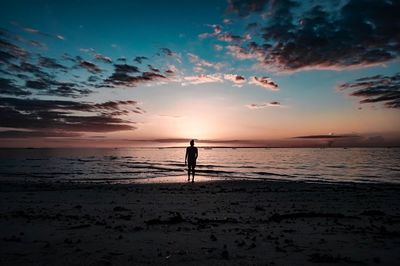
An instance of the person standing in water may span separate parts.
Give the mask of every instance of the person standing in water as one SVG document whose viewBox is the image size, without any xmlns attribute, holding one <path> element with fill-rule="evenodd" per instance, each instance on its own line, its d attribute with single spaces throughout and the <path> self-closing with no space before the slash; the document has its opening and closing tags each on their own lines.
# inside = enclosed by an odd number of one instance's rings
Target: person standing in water
<svg viewBox="0 0 400 266">
<path fill-rule="evenodd" d="M 195 171 L 197 156 L 198 158 L 198 151 L 197 147 L 194 146 L 194 140 L 191 140 L 190 142 L 190 146 L 186 148 L 185 162 L 185 166 L 187 163 L 188 167 L 188 183 L 190 180 L 190 173 L 192 173 L 192 182 L 194 182 Z"/>
</svg>

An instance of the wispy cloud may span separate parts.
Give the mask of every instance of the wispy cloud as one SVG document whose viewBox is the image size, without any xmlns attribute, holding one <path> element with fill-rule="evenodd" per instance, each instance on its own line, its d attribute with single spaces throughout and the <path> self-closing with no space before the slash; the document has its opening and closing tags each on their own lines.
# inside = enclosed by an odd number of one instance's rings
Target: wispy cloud
<svg viewBox="0 0 400 266">
<path fill-rule="evenodd" d="M 234 74 L 224 74 L 224 79 L 230 81 L 234 83 L 234 86 L 241 87 L 246 83 L 246 78 L 240 75 Z"/>
<path fill-rule="evenodd" d="M 41 31 L 41 30 L 26 26 L 21 25 L 19 22 L 13 21 L 12 20 L 11 24 L 18 27 L 24 31 L 31 34 L 36 34 L 47 37 L 59 40 L 65 40 L 65 38 L 63 35 L 57 34 L 51 34 Z"/>
<path fill-rule="evenodd" d="M 400 72 L 392 76 L 377 75 L 358 79 L 353 82 L 344 83 L 337 87 L 340 90 L 347 90 L 351 91 L 350 95 L 361 98 L 360 102 L 361 104 L 370 103 L 383 103 L 385 107 L 390 108 L 400 108 Z"/>
<path fill-rule="evenodd" d="M 278 84 L 274 82 L 271 78 L 267 77 L 251 77 L 249 84 L 253 84 L 259 86 L 260 86 L 268 90 L 276 91 L 280 89 L 279 88 Z"/>
<path fill-rule="evenodd" d="M 273 107 L 281 107 L 281 103 L 276 101 L 271 101 L 273 102 L 261 103 L 252 103 L 244 106 L 250 109 L 263 109 Z"/>
<path fill-rule="evenodd" d="M 187 76 L 183 78 L 185 80 L 182 83 L 183 86 L 191 84 L 195 85 L 199 84 L 210 83 L 223 82 L 223 78 L 221 74 L 217 73 L 217 74 L 202 75 L 192 76 Z"/>
</svg>

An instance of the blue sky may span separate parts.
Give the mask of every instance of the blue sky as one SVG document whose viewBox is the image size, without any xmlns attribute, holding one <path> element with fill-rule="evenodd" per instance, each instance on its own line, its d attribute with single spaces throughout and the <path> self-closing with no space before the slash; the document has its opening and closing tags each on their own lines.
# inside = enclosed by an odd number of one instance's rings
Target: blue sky
<svg viewBox="0 0 400 266">
<path fill-rule="evenodd" d="M 0 12 L 2 55 L 1 61 L 0 104 L 8 118 L 0 122 L 1 137 L 10 143 L 37 144 L 54 141 L 70 145 L 100 137 L 111 145 L 125 141 L 154 139 L 251 140 L 257 141 L 290 139 L 300 136 L 316 136 L 317 141 L 328 139 L 333 135 L 345 138 L 357 136 L 360 143 L 379 137 L 391 141 L 399 138 L 400 127 L 399 56 L 399 20 L 395 15 L 400 5 L 387 1 L 339 1 L 334 6 L 326 2 L 282 0 L 278 1 L 225 0 L 215 1 L 4 1 Z"/>
</svg>

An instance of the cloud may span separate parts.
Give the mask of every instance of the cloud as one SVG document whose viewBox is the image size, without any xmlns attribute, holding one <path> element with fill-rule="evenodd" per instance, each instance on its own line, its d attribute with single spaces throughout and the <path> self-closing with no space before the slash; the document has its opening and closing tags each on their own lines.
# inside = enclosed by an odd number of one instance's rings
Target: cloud
<svg viewBox="0 0 400 266">
<path fill-rule="evenodd" d="M 133 59 L 133 60 L 138 63 L 141 64 L 142 64 L 143 60 L 148 60 L 148 58 L 144 56 L 138 56 Z"/>
<path fill-rule="evenodd" d="M 313 69 L 330 69 L 337 70 L 349 68 L 358 68 L 381 64 L 400 57 L 400 40 L 398 36 L 400 25 L 397 21 L 400 10 L 400 2 L 396 1 L 353 0 L 341 1 L 334 5 L 329 2 L 302 1 L 288 0 L 230 0 L 228 10 L 235 12 L 242 16 L 254 15 L 259 16 L 266 14 L 261 21 L 257 32 L 263 39 L 257 43 L 253 42 L 251 46 L 247 44 L 242 46 L 243 51 L 237 50 L 232 54 L 240 58 L 249 58 L 256 49 L 261 56 L 256 58 L 261 66 L 275 71 L 288 72 Z"/>
<path fill-rule="evenodd" d="M 211 25 L 207 25 L 213 28 L 213 32 L 211 33 L 202 33 L 197 36 L 201 39 L 204 39 L 209 37 L 216 36 L 221 33 L 222 29 L 222 26 L 215 24 Z"/>
<path fill-rule="evenodd" d="M 242 87 L 245 82 L 246 84 L 246 80 L 243 76 L 234 74 L 224 74 L 224 79 L 227 80 L 228 80 L 234 83 L 234 86 L 241 87 Z"/>
<path fill-rule="evenodd" d="M 243 36 L 236 35 L 230 34 L 232 33 L 224 32 L 226 33 L 219 34 L 217 35 L 217 39 L 221 41 L 228 42 L 239 42 L 247 40 L 250 40 L 251 38 L 250 34 L 247 34 Z"/>
<path fill-rule="evenodd" d="M 18 27 L 24 31 L 31 34 L 35 34 L 50 38 L 56 39 L 59 40 L 65 40 L 65 38 L 63 35 L 57 34 L 50 34 L 34 28 L 21 25 L 20 23 L 13 21 L 11 24 Z"/>
<path fill-rule="evenodd" d="M 263 11 L 264 7 L 271 0 L 228 0 L 228 10 L 238 13 L 241 16 L 247 16 L 255 12 L 259 12 Z"/>
<path fill-rule="evenodd" d="M 105 80 L 106 83 L 110 83 L 115 85 L 132 87 L 136 86 L 141 83 L 146 83 L 154 81 L 165 80 L 168 78 L 161 74 L 154 72 L 149 71 L 145 72 L 140 72 L 139 68 L 135 66 L 126 64 L 114 64 L 115 70 L 110 77 Z M 131 75 L 135 73 L 140 73 L 139 75 Z"/>
<path fill-rule="evenodd" d="M 66 69 L 66 67 L 65 66 L 58 63 L 57 62 L 55 59 L 46 57 L 45 56 L 41 56 L 39 57 L 39 61 L 38 63 L 40 66 L 52 69 Z"/>
<path fill-rule="evenodd" d="M 29 57 L 30 55 L 30 53 L 28 52 L 23 48 L 4 39 L 0 39 L 0 48 L 3 53 L 4 53 L 3 56 L 5 56 L 4 54 L 8 55 L 8 59 L 25 59 Z"/>
<path fill-rule="evenodd" d="M 67 97 L 77 98 L 79 97 L 86 96 L 93 91 L 87 88 L 82 88 L 79 84 L 70 82 L 60 82 L 55 80 L 49 79 L 45 79 L 29 80 L 29 79 L 25 81 L 25 87 L 28 89 L 36 90 L 38 95 L 49 95 Z"/>
<path fill-rule="evenodd" d="M 264 51 L 261 50 L 257 48 L 258 49 L 253 49 L 249 47 L 246 49 L 241 47 L 237 45 L 227 45 L 226 48 L 229 54 L 234 57 L 240 60 L 253 59 L 258 59 L 263 58 L 264 54 Z"/>
<path fill-rule="evenodd" d="M 223 64 L 221 63 L 214 63 L 203 59 L 196 55 L 192 53 L 188 53 L 189 61 L 194 64 L 195 64 L 196 67 L 201 68 L 206 67 L 213 68 L 217 70 L 220 70 L 223 66 Z"/>
<path fill-rule="evenodd" d="M 184 80 L 185 81 L 181 84 L 184 86 L 189 84 L 193 84 L 194 85 L 208 83 L 223 82 L 222 75 L 218 73 L 216 74 L 203 75 L 191 76 L 187 76 L 183 78 Z"/>
<path fill-rule="evenodd" d="M 28 91 L 23 89 L 18 86 L 14 85 L 12 80 L 4 78 L 0 78 L 0 94 L 5 95 L 22 96 L 26 96 L 31 94 L 32 93 Z"/>
<path fill-rule="evenodd" d="M 95 54 L 95 58 L 96 60 L 101 61 L 105 63 L 112 63 L 112 59 L 109 57 L 105 56 L 101 54 Z"/>
<path fill-rule="evenodd" d="M 250 109 L 263 109 L 271 107 L 281 107 L 281 103 L 276 101 L 271 101 L 273 102 L 266 103 L 262 103 L 256 104 L 258 103 L 253 103 L 246 105 L 245 106 Z"/>
<path fill-rule="evenodd" d="M 69 137 L 76 137 L 83 136 L 81 135 L 83 134 L 74 132 L 56 131 L 51 131 L 47 132 L 41 131 L 23 131 L 11 130 L 8 130 L 4 131 L 0 131 L 0 138 L 49 138 L 47 137 L 55 138 L 62 137 L 60 138 Z"/>
<path fill-rule="evenodd" d="M 350 95 L 352 96 L 361 98 L 360 102 L 361 104 L 368 103 L 383 103 L 385 107 L 390 108 L 400 108 L 400 72 L 391 76 L 377 75 L 358 79 L 353 82 L 344 83 L 338 87 L 341 90 L 349 90 L 351 91 Z"/>
<path fill-rule="evenodd" d="M 152 66 L 153 65 L 148 64 L 148 67 L 150 71 L 156 72 L 160 72 L 160 70 L 159 69 Z"/>
<path fill-rule="evenodd" d="M 154 81 L 166 80 L 168 78 L 167 77 L 161 74 L 156 73 L 152 72 L 144 72 L 139 75 L 134 76 L 130 75 L 125 72 L 114 72 L 109 78 L 105 80 L 106 83 L 110 83 L 116 85 L 123 86 L 134 87 L 141 83 L 148 83 Z"/>
<path fill-rule="evenodd" d="M 85 69 L 92 73 L 99 73 L 103 71 L 95 64 L 91 62 L 85 60 L 81 60 L 79 63 L 79 67 L 80 66 Z"/>
<path fill-rule="evenodd" d="M 138 67 L 132 65 L 124 64 L 115 64 L 114 67 L 115 67 L 115 71 L 121 73 L 135 73 L 139 72 L 139 71 Z"/>
<path fill-rule="evenodd" d="M 4 97 L 0 99 L 0 127 L 46 132 L 110 132 L 124 130 L 131 130 L 135 129 L 134 122 L 116 117 L 130 111 L 137 112 L 137 102 L 133 101 L 111 101 L 103 103 L 83 103 L 72 101 L 63 101 L 9 98 Z M 133 107 L 131 110 L 126 107 Z M 81 113 L 85 114 L 79 115 Z"/>
<path fill-rule="evenodd" d="M 116 59 L 118 60 L 116 61 L 123 62 L 125 63 L 127 60 L 127 58 L 125 57 L 120 57 Z"/>
<path fill-rule="evenodd" d="M 279 88 L 278 84 L 273 81 L 272 80 L 271 78 L 267 77 L 252 77 L 249 82 L 249 84 L 252 84 L 260 86 L 266 89 L 275 91 L 279 90 Z"/>
<path fill-rule="evenodd" d="M 223 46 L 218 44 L 216 44 L 214 45 L 213 46 L 216 51 L 222 51 L 223 50 Z"/>
<path fill-rule="evenodd" d="M 293 137 L 293 138 L 304 139 L 336 139 L 353 138 L 360 138 L 361 136 L 354 134 L 337 135 L 330 133 L 331 134 L 321 135 L 309 135 Z"/>
</svg>

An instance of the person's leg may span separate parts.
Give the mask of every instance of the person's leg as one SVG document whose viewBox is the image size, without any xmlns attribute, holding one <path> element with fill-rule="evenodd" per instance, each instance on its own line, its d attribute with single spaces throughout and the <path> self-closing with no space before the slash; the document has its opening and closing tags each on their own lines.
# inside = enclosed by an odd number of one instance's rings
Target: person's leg
<svg viewBox="0 0 400 266">
<path fill-rule="evenodd" d="M 188 166 L 187 170 L 188 174 L 188 183 L 190 180 L 191 166 L 189 163 Z"/>
<path fill-rule="evenodd" d="M 192 165 L 192 182 L 194 182 L 195 170 L 195 165 Z"/>
</svg>

